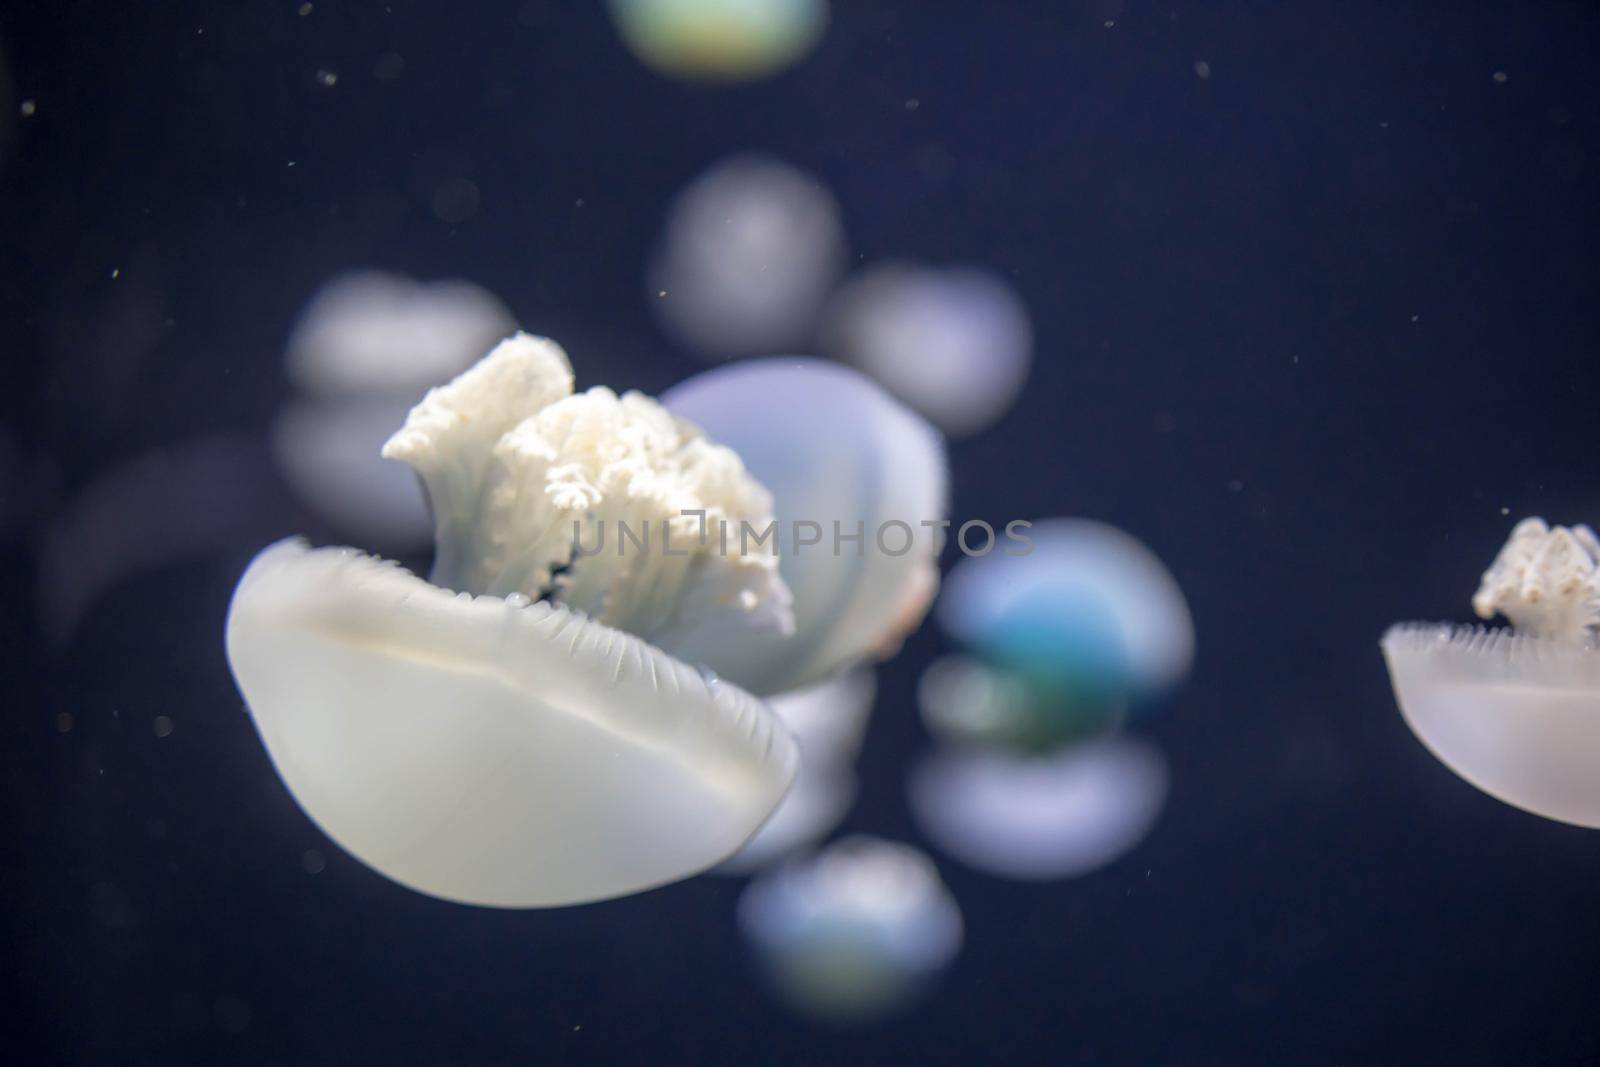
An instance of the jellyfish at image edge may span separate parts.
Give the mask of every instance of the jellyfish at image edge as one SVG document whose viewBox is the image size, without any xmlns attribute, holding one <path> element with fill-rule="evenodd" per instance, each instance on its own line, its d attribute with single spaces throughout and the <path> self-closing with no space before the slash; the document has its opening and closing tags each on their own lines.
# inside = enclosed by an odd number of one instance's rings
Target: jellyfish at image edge
<svg viewBox="0 0 1600 1067">
<path fill-rule="evenodd" d="M 1511 630 L 1406 622 L 1390 629 L 1381 642 L 1400 710 L 1412 731 L 1439 760 L 1473 785 L 1508 804 L 1548 818 L 1590 828 L 1600 827 L 1600 544 L 1590 527 L 1551 527 L 1537 517 L 1520 522 L 1484 576 L 1472 602 L 1475 613 L 1486 621 L 1498 613 L 1510 621 Z"/>
<path fill-rule="evenodd" d="M 961 559 L 949 574 L 937 613 L 942 626 L 967 652 L 932 665 L 919 690 L 924 720 L 935 734 L 949 740 L 977 742 L 1037 753 L 1104 733 L 1174 689 L 1188 672 L 1194 649 L 1193 624 L 1182 590 L 1158 558 L 1136 539 L 1109 525 L 1086 519 L 1040 519 L 1016 530 L 1017 538 L 999 541 L 989 554 Z"/>
<path fill-rule="evenodd" d="M 701 81 L 743 81 L 775 73 L 803 57 L 822 35 L 830 14 L 826 0 L 610 0 L 610 12 L 626 44 L 642 62 L 663 74 Z"/>
<path fill-rule="evenodd" d="M 698 522 L 770 523 L 772 497 L 735 454 L 643 395 L 596 388 L 575 395 L 566 353 L 547 340 L 517 334 L 447 386 L 430 391 L 383 450 L 420 474 L 436 521 L 436 558 L 430 582 L 350 549 L 311 549 L 295 539 L 270 546 L 249 566 L 235 593 L 226 629 L 229 663 L 274 764 L 300 806 L 336 841 L 376 870 L 421 892 L 468 903 L 508 906 L 565 905 L 638 891 L 702 871 L 737 850 L 773 811 L 796 772 L 797 748 L 769 710 L 755 696 L 820 678 L 869 655 L 904 621 L 898 604 L 857 604 L 865 592 L 853 590 L 834 607 L 857 623 L 876 615 L 852 647 L 823 643 L 814 630 L 833 626 L 827 615 L 797 618 L 775 552 L 715 552 L 697 537 Z M 810 655 L 768 672 L 739 653 L 793 640 Z M 662 551 L 623 553 L 622 520 L 662 541 Z M 722 680 L 702 665 L 713 652 L 725 655 L 741 677 Z M 809 428 L 770 420 L 774 451 Z M 613 529 L 607 551 L 579 551 L 601 543 L 605 522 Z M 924 458 L 942 471 L 942 452 Z"/>
<path fill-rule="evenodd" d="M 907 845 L 868 837 L 849 837 L 836 842 L 817 854 L 794 858 L 755 879 L 739 898 L 738 923 L 780 997 L 799 1013 L 831 1022 L 868 1021 L 890 1015 L 912 1003 L 957 955 L 964 937 L 960 910 L 929 857 Z"/>
</svg>

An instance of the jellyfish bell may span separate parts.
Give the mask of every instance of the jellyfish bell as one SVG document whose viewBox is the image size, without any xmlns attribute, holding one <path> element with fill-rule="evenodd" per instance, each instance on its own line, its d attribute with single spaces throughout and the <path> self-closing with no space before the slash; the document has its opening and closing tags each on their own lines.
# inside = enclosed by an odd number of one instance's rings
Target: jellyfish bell
<svg viewBox="0 0 1600 1067">
<path fill-rule="evenodd" d="M 1110 864 L 1139 844 L 1149 833 L 1164 808 L 1168 787 L 1167 761 L 1155 747 L 1125 734 L 1090 741 L 1045 755 L 1019 755 L 977 746 L 947 746 L 918 762 L 909 779 L 908 795 L 917 823 L 938 848 L 976 870 L 1024 882 L 1083 876 Z"/>
<path fill-rule="evenodd" d="M 738 918 L 742 931 L 763 962 L 778 993 L 799 1012 L 828 1021 L 851 1022 L 881 1018 L 906 1006 L 955 958 L 964 937 L 960 910 L 929 857 L 911 846 L 869 837 L 850 837 L 834 843 L 818 854 L 793 859 L 754 880 L 739 900 Z"/>
<path fill-rule="evenodd" d="M 817 359 L 777 358 L 739 362 L 705 371 L 663 394 L 662 403 L 738 453 L 753 476 L 772 492 L 781 574 L 793 597 L 794 634 L 787 640 L 748 630 L 707 651 L 707 663 L 720 674 L 759 694 L 778 693 L 812 683 L 864 658 L 889 654 L 922 622 L 938 587 L 936 524 L 947 515 L 948 475 L 944 443 L 932 426 L 859 372 Z"/>
<path fill-rule="evenodd" d="M 715 555 L 674 525 L 683 507 L 741 520 L 765 520 L 771 499 L 732 453 L 639 394 L 573 393 L 571 367 L 558 345 L 519 333 L 417 405 L 383 450 L 419 472 L 432 504 L 438 545 L 431 582 L 349 549 L 281 542 L 263 551 L 242 577 L 230 607 L 226 641 L 230 666 L 275 766 L 299 804 L 335 840 L 376 870 L 419 891 L 466 903 L 514 907 L 562 905 L 622 895 L 688 876 L 725 859 L 757 829 L 789 788 L 798 758 L 794 741 L 758 699 L 695 668 L 696 650 L 742 628 L 790 631 L 789 594 L 770 555 Z M 678 542 L 678 553 L 622 552 L 619 532 L 609 550 L 586 551 L 607 524 L 629 523 Z"/>
<path fill-rule="evenodd" d="M 1120 689 L 1089 691 L 1080 686 L 1071 690 L 1042 687 L 1033 680 L 970 656 L 950 654 L 931 663 L 919 677 L 917 693 L 920 716 L 931 734 L 950 744 L 986 746 L 1017 753 L 1047 752 L 1113 731 L 1125 721 L 1128 703 Z"/>
<path fill-rule="evenodd" d="M 1143 702 L 1175 687 L 1188 671 L 1194 648 L 1193 623 L 1182 591 L 1161 561 L 1138 540 L 1108 524 L 1078 519 L 1045 519 L 1023 530 L 1032 548 L 998 550 L 985 556 L 964 558 L 950 571 L 938 615 L 945 632 L 979 655 L 1026 680 L 1086 703 L 1097 696 Z"/>
<path fill-rule="evenodd" d="M 662 73 L 691 80 L 718 81 L 744 81 L 776 72 L 801 58 L 817 41 L 829 20 L 827 0 L 610 0 L 611 15 L 630 50 L 644 63 Z"/>
<path fill-rule="evenodd" d="M 1600 829 L 1600 584 L 1600 543 L 1588 527 L 1551 527 L 1537 517 L 1520 522 L 1485 575 L 1472 603 L 1476 614 L 1487 620 L 1500 613 L 1512 622 L 1511 630 L 1414 623 L 1396 625 L 1383 637 L 1382 646 L 1399 707 L 1410 729 L 1437 758 L 1467 781 L 1500 800 L 1546 818 Z"/>
</svg>

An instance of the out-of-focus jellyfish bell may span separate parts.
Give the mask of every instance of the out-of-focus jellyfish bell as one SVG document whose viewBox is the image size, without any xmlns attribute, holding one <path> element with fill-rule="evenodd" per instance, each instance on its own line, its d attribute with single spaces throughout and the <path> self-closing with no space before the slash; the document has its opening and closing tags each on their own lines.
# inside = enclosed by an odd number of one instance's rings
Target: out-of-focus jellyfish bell
<svg viewBox="0 0 1600 1067">
<path fill-rule="evenodd" d="M 732 453 L 639 393 L 572 392 L 572 369 L 558 345 L 519 333 L 448 385 L 431 391 L 383 450 L 415 468 L 426 486 L 436 522 L 437 553 L 431 583 L 349 549 L 311 549 L 295 540 L 262 551 L 238 584 L 228 617 L 228 661 L 274 763 L 298 803 L 340 844 L 385 875 L 423 892 L 471 904 L 545 906 L 596 900 L 649 888 L 705 869 L 737 850 L 778 804 L 796 769 L 795 743 L 760 701 L 675 657 L 744 629 L 791 630 L 788 596 L 772 556 L 762 552 L 719 554 L 699 543 L 680 509 L 700 509 L 713 519 L 768 521 L 771 499 Z M 625 553 L 622 521 L 662 550 Z"/>
<path fill-rule="evenodd" d="M 753 881 L 739 901 L 739 926 L 763 962 L 779 995 L 798 1012 L 825 1020 L 843 1022 L 876 1019 L 905 1007 L 953 960 L 964 938 L 960 911 L 930 859 L 910 846 L 867 837 L 843 838 L 815 856 L 794 859 Z"/>
<path fill-rule="evenodd" d="M 845 264 L 846 254 L 843 230 L 834 198 L 813 178 L 779 161 L 755 156 L 739 156 L 716 165 L 686 188 L 674 203 L 648 275 L 647 297 L 669 333 L 691 350 L 711 358 L 772 354 L 800 349 L 811 340 L 823 302 Z"/>
<path fill-rule="evenodd" d="M 1019 756 L 977 747 L 949 746 L 926 757 L 912 771 L 909 786 L 910 805 L 921 829 L 938 848 L 974 868 L 993 875 L 1018 880 L 1047 880 L 1081 876 L 1112 863 L 1145 839 L 1164 806 L 1168 785 L 1166 763 L 1160 752 L 1145 742 L 1120 735 L 1086 742 L 1049 755 Z"/>
<path fill-rule="evenodd" d="M 1033 547 L 999 549 L 985 556 L 963 558 L 950 573 L 938 612 L 943 628 L 994 670 L 1003 673 L 1030 695 L 1018 708 L 1025 714 L 995 721 L 993 734 L 968 739 L 1004 741 L 1032 750 L 1070 742 L 1114 724 L 1130 709 L 1174 687 L 1185 676 L 1193 655 L 1194 636 L 1190 615 L 1182 592 L 1161 562 L 1136 539 L 1110 526 L 1089 520 L 1049 519 L 1023 530 Z M 951 720 L 934 711 L 931 726 Z"/>
<path fill-rule="evenodd" d="M 704 372 L 664 393 L 662 403 L 738 453 L 753 476 L 771 491 L 780 544 L 780 571 L 793 596 L 795 632 L 787 641 L 748 631 L 700 651 L 714 671 L 761 695 L 782 692 L 822 679 L 870 653 L 891 653 L 922 620 L 938 587 L 936 523 L 946 516 L 948 471 L 943 443 L 932 427 L 870 380 L 847 368 L 816 359 L 785 358 L 742 362 Z"/>
<path fill-rule="evenodd" d="M 827 0 L 609 0 L 613 19 L 628 46 L 642 62 L 662 73 L 691 80 L 740 81 L 775 73 L 805 55 L 820 37 L 828 22 Z"/>
<path fill-rule="evenodd" d="M 863 666 L 847 670 L 820 683 L 771 698 L 768 706 L 797 742 L 802 761 L 793 785 L 767 822 L 743 848 L 717 869 L 722 873 L 739 875 L 761 869 L 805 846 L 814 844 L 835 828 L 847 813 L 857 793 L 854 766 L 876 693 L 876 684 L 872 669 Z"/>
<path fill-rule="evenodd" d="M 285 357 L 288 375 L 300 394 L 280 411 L 272 430 L 273 453 L 286 480 L 313 512 L 365 543 L 405 550 L 425 542 L 433 527 L 414 476 L 401 465 L 382 461 L 381 447 L 426 386 L 460 373 L 492 345 L 515 329 L 515 321 L 499 299 L 471 282 L 455 280 L 424 283 L 374 270 L 340 275 L 324 285 L 307 305 L 290 337 Z"/>
<path fill-rule="evenodd" d="M 1126 694 L 1119 688 L 1105 685 L 1094 691 L 1079 684 L 1072 693 L 1040 688 L 1021 676 L 968 656 L 951 654 L 932 662 L 919 677 L 917 695 L 922 719 L 929 732 L 944 742 L 994 746 L 1011 751 L 1045 752 L 1111 731 L 1125 720 L 1127 708 Z"/>
<path fill-rule="evenodd" d="M 974 268 L 931 269 L 904 264 L 888 264 L 871 269 L 844 286 L 830 302 L 821 336 L 822 351 L 861 368 L 953 436 L 971 435 L 996 421 L 1011 407 L 1025 383 L 1031 361 L 1032 333 L 1026 309 L 1010 285 L 997 275 Z"/>
<path fill-rule="evenodd" d="M 1382 646 L 1400 708 L 1410 728 L 1433 754 L 1465 780 L 1506 803 L 1555 820 L 1600 829 L 1600 583 L 1600 543 L 1588 527 L 1551 527 L 1539 518 L 1519 522 L 1472 599 L 1475 612 L 1485 620 L 1502 613 L 1512 624 L 1511 631 L 1416 623 L 1396 625 L 1383 638 Z"/>
</svg>

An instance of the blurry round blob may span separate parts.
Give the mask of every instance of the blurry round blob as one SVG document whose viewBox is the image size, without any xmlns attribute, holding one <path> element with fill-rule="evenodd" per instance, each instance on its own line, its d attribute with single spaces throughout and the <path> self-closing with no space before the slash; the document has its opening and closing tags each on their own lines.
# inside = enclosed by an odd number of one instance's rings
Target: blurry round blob
<svg viewBox="0 0 1600 1067">
<path fill-rule="evenodd" d="M 452 280 L 424 283 L 374 270 L 342 274 L 323 285 L 308 303 L 289 339 L 285 362 L 291 381 L 300 388 L 323 395 L 378 392 L 399 393 L 414 403 L 428 387 L 456 376 L 516 329 L 516 321 L 500 300 L 473 282 Z"/>
<path fill-rule="evenodd" d="M 642 62 L 663 74 L 691 80 L 720 81 L 748 80 L 777 72 L 807 54 L 821 36 L 829 19 L 827 0 L 610 0 L 611 14 L 626 44 Z"/>
<path fill-rule="evenodd" d="M 994 423 L 1012 406 L 1026 381 L 1032 357 L 1032 331 L 1026 308 L 1012 287 L 996 274 L 976 268 L 928 268 L 905 264 L 888 264 L 868 270 L 842 288 L 829 304 L 821 337 L 822 351 L 865 371 L 953 436 L 970 435 Z"/>
<path fill-rule="evenodd" d="M 1015 532 L 1032 540 L 1032 548 L 1002 539 L 990 555 L 964 557 L 949 573 L 938 619 L 949 634 L 995 666 L 1015 674 L 1054 698 L 1083 704 L 1126 697 L 1137 701 L 1171 689 L 1186 675 L 1194 653 L 1193 623 L 1183 594 L 1160 560 L 1137 540 L 1112 526 L 1088 520 L 1047 518 Z"/>
<path fill-rule="evenodd" d="M 805 846 L 821 840 L 843 820 L 856 796 L 856 779 L 854 766 L 877 690 L 872 669 L 858 666 L 815 685 L 768 699 L 768 707 L 796 740 L 802 758 L 795 782 L 774 813 L 750 841 L 717 869 L 721 873 L 739 875 L 761 869 Z"/>
<path fill-rule="evenodd" d="M 309 508 L 358 541 L 386 550 L 400 550 L 424 543 L 432 536 L 433 524 L 424 495 L 414 472 L 404 464 L 382 459 L 379 453 L 396 426 L 403 424 L 416 397 L 402 399 L 379 396 L 358 396 L 290 402 L 275 417 L 271 436 L 273 454 L 282 476 Z"/>
<path fill-rule="evenodd" d="M 330 837 L 380 873 L 420 892 L 465 903 L 509 907 L 547 907 L 616 897 L 686 877 L 723 860 L 753 834 L 788 789 L 799 757 L 793 741 L 758 700 L 675 659 L 649 643 L 556 602 L 452 592 L 350 549 L 313 549 L 289 539 L 261 551 L 242 578 L 230 604 L 225 635 L 229 664 L 272 761 L 296 801 Z"/>
<path fill-rule="evenodd" d="M 1472 604 L 1486 620 L 1499 613 L 1512 621 L 1513 630 L 1488 630 L 1444 624 L 1404 624 L 1393 627 L 1381 641 L 1397 700 L 1410 729 L 1437 758 L 1477 788 L 1511 805 L 1545 817 L 1586 827 L 1600 828 L 1600 578 L 1600 542 L 1587 527 L 1550 527 L 1537 518 L 1520 522 L 1484 579 Z"/>
<path fill-rule="evenodd" d="M 807 347 L 815 330 L 818 313 L 846 261 L 845 237 L 835 200 L 817 180 L 782 162 L 757 156 L 739 156 L 716 165 L 682 192 L 670 210 L 665 232 L 649 271 L 647 296 L 666 329 L 688 348 L 710 358 L 773 354 Z"/>
<path fill-rule="evenodd" d="M 986 749 L 951 746 L 934 752 L 912 770 L 908 797 L 919 827 L 938 848 L 976 870 L 1004 878 L 1029 881 L 1070 878 L 1096 871 L 1126 854 L 1146 837 L 1162 811 L 1168 791 L 1167 763 L 1156 748 L 1123 734 L 1078 745 L 1046 756 L 1017 756 Z"/>
<path fill-rule="evenodd" d="M 754 881 L 740 898 L 738 916 L 742 931 L 763 962 L 778 993 L 793 1009 L 811 1017 L 840 1022 L 878 1019 L 908 1005 L 955 957 L 964 937 L 960 911 L 929 857 L 910 846 L 869 837 L 850 837 L 837 842 L 816 855 L 793 859 Z"/>
<path fill-rule="evenodd" d="M 1115 693 L 1091 700 L 1080 691 L 1078 699 L 1034 685 L 1020 676 L 966 656 L 949 654 L 929 665 L 918 679 L 918 704 L 924 724 L 933 735 L 946 742 L 1000 746 L 1010 751 L 1044 752 L 1111 731 L 1124 721 L 1127 704 L 1123 694 Z"/>
<path fill-rule="evenodd" d="M 46 530 L 38 557 L 38 588 L 42 625 L 54 640 L 65 641 L 101 594 L 129 577 L 188 559 L 226 552 L 278 533 L 284 501 L 264 449 L 241 438 L 200 438 L 141 454 L 101 472 L 70 499 L 58 518 Z"/>
<path fill-rule="evenodd" d="M 749 472 L 772 493 L 782 577 L 793 595 L 794 634 L 786 639 L 742 631 L 702 653 L 709 668 L 760 695 L 779 693 L 814 682 L 865 658 L 889 654 L 920 624 L 938 587 L 938 544 L 931 524 L 947 514 L 948 468 L 942 440 L 932 427 L 862 374 L 822 360 L 787 358 L 743 362 L 706 371 L 664 393 L 661 403 L 737 453 Z"/>
</svg>

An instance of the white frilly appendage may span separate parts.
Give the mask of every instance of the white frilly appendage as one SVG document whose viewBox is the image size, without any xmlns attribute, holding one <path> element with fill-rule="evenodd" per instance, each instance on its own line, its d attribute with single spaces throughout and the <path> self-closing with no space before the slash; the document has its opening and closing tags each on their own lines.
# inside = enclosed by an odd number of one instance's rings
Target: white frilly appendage
<svg viewBox="0 0 1600 1067">
<path fill-rule="evenodd" d="M 1477 616 L 1487 620 L 1499 613 L 1505 616 L 1519 633 L 1577 644 L 1592 644 L 1600 627 L 1600 541 L 1588 526 L 1551 527 L 1538 517 L 1520 521 L 1484 577 L 1472 603 Z"/>
<path fill-rule="evenodd" d="M 736 532 L 742 520 L 759 532 L 772 520 L 772 497 L 747 471 L 736 452 L 708 441 L 697 427 L 636 391 L 619 396 L 602 386 L 574 395 L 572 369 L 562 348 L 548 340 L 517 333 L 449 384 L 429 392 L 383 449 L 383 456 L 408 462 L 423 479 L 435 517 L 437 554 L 431 582 L 456 591 L 556 600 L 690 661 L 731 627 L 787 634 L 793 627 L 791 599 L 772 550 L 729 543 L 725 551 L 714 534 L 723 519 Z"/>
</svg>

